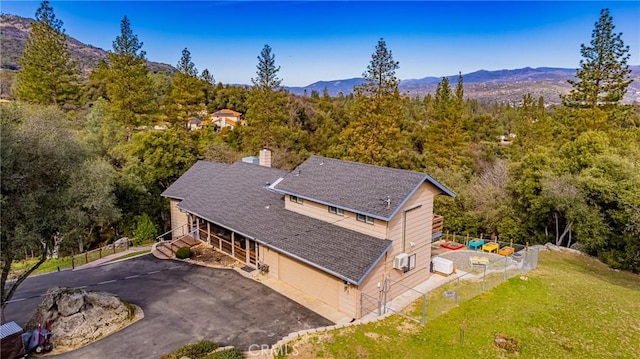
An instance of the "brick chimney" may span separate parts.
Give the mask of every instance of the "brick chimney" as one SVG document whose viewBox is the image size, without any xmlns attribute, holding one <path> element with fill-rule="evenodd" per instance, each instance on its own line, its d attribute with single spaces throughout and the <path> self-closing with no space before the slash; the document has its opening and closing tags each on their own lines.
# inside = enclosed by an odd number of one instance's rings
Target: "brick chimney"
<svg viewBox="0 0 640 359">
<path fill-rule="evenodd" d="M 266 147 L 260 151 L 259 156 L 259 165 L 267 167 L 271 167 L 271 151 L 269 150 Z"/>
</svg>

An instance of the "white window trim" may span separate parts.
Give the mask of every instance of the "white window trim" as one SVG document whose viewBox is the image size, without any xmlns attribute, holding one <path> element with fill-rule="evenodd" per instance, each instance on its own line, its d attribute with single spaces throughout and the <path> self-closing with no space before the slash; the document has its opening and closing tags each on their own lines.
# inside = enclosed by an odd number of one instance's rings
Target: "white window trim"
<svg viewBox="0 0 640 359">
<path fill-rule="evenodd" d="M 294 195 L 290 195 L 290 201 L 293 202 L 300 204 L 304 203 L 303 202 L 303 199 Z"/>
<path fill-rule="evenodd" d="M 333 206 L 328 206 L 328 212 L 332 214 L 335 214 L 343 217 L 344 213 L 343 209 Z"/>
<path fill-rule="evenodd" d="M 358 221 L 373 225 L 374 223 L 374 218 L 363 214 L 357 213 L 356 216 L 357 221 Z"/>
</svg>

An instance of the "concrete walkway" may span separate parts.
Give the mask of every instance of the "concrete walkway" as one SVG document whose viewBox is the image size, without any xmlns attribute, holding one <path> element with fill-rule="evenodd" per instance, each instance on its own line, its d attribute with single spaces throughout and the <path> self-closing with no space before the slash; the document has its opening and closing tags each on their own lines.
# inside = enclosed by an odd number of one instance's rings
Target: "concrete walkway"
<svg viewBox="0 0 640 359">
<path fill-rule="evenodd" d="M 402 294 L 387 303 L 386 307 L 392 309 L 397 312 L 402 310 L 414 302 L 424 294 L 426 294 L 448 283 L 453 281 L 466 274 L 464 271 L 456 270 L 456 273 L 453 274 L 446 277 L 438 274 L 432 274 L 428 280 L 419 284 L 410 290 L 408 289 Z M 361 321 L 374 319 L 378 317 L 378 312 L 372 312 L 362 317 Z"/>
<path fill-rule="evenodd" d="M 111 254 L 96 260 L 75 268 L 74 270 L 79 270 L 84 269 L 91 268 L 102 265 L 113 260 L 120 258 L 129 254 L 137 252 L 144 251 L 151 252 L 151 246 L 141 246 L 139 247 L 130 247 L 127 250 L 113 254 Z"/>
</svg>

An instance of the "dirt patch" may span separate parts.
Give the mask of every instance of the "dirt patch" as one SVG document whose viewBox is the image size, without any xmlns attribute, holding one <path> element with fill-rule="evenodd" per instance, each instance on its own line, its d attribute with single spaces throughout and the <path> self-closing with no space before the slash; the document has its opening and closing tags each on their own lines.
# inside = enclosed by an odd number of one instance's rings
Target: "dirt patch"
<svg viewBox="0 0 640 359">
<path fill-rule="evenodd" d="M 210 245 L 205 243 L 201 243 L 191 248 L 193 253 L 193 257 L 189 260 L 192 261 L 209 266 L 216 267 L 231 267 L 242 266 L 242 264 L 235 259 L 229 255 L 218 250 Z"/>
<path fill-rule="evenodd" d="M 519 344 L 517 340 L 500 333 L 495 334 L 494 344 L 495 346 L 504 350 L 510 353 L 519 353 Z"/>
</svg>

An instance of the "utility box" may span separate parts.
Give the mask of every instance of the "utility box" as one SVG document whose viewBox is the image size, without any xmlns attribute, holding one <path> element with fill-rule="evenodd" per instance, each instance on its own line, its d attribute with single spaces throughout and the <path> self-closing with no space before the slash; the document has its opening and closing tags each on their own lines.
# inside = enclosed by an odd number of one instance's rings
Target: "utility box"
<svg viewBox="0 0 640 359">
<path fill-rule="evenodd" d="M 432 258 L 432 267 L 434 272 L 437 272 L 445 275 L 449 275 L 453 273 L 454 269 L 453 261 L 443 258 L 439 257 L 436 257 Z"/>
</svg>

